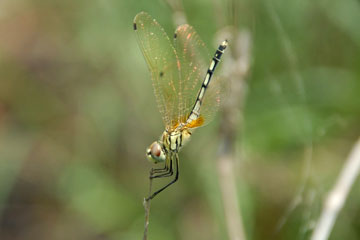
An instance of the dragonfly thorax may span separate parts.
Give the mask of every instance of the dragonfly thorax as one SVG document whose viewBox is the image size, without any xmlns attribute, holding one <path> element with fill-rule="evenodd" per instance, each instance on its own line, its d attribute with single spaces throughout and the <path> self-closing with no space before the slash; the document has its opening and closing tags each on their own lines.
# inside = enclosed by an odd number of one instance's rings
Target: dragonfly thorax
<svg viewBox="0 0 360 240">
<path fill-rule="evenodd" d="M 164 132 L 162 136 L 163 144 L 164 142 L 164 147 L 167 151 L 178 152 L 185 143 L 190 139 L 191 133 L 188 129 L 180 129 L 171 132 L 165 131 Z"/>
<path fill-rule="evenodd" d="M 190 139 L 191 133 L 188 129 L 183 129 L 176 130 L 169 132 L 165 130 L 162 135 L 160 139 L 160 140 L 154 142 L 147 148 L 146 152 L 146 156 L 148 160 L 154 163 L 165 162 L 167 154 L 170 152 L 174 152 L 177 153 L 186 142 Z"/>
</svg>

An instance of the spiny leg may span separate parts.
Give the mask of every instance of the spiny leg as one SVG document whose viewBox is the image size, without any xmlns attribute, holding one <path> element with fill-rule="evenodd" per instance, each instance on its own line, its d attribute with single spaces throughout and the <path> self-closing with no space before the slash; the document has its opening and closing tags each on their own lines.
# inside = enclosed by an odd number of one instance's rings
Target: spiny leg
<svg viewBox="0 0 360 240">
<path fill-rule="evenodd" d="M 168 157 L 165 162 L 164 168 L 152 168 L 150 171 L 150 177 L 154 175 L 152 174 L 161 173 L 165 173 L 163 172 L 168 173 L 169 171 L 169 166 L 171 163 L 170 164 L 170 160 Z"/>
<path fill-rule="evenodd" d="M 169 168 L 168 167 L 166 163 L 165 162 L 164 168 L 152 168 L 150 171 L 151 176 L 153 174 L 165 172 L 167 172 Z"/>
<path fill-rule="evenodd" d="M 177 181 L 179 176 L 179 160 L 177 152 L 175 155 L 174 153 L 176 165 L 176 171 L 175 178 L 169 183 L 160 189 L 155 192 L 145 200 L 148 201 L 152 199 L 158 194 Z"/>
<path fill-rule="evenodd" d="M 170 165 L 168 171 L 160 173 L 157 175 L 152 175 L 151 174 L 150 179 L 158 178 L 169 177 L 173 175 L 173 162 L 172 158 L 169 158 L 170 163 L 168 164 Z"/>
</svg>

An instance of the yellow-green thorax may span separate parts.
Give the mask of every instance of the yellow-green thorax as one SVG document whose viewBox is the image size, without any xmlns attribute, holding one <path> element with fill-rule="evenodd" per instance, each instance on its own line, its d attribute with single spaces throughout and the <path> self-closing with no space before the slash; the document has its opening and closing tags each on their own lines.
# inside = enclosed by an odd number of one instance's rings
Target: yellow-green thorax
<svg viewBox="0 0 360 240">
<path fill-rule="evenodd" d="M 181 149 L 181 147 L 189 141 L 191 134 L 191 133 L 186 127 L 185 129 L 177 130 L 170 132 L 169 132 L 165 130 L 162 135 L 162 140 L 164 148 L 168 151 L 177 152 Z"/>
</svg>

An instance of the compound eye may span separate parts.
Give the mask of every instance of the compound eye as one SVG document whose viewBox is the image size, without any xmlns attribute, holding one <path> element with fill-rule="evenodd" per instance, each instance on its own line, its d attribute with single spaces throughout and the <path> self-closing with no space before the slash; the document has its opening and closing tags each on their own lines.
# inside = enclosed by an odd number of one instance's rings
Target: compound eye
<svg viewBox="0 0 360 240">
<path fill-rule="evenodd" d="M 155 157 L 160 157 L 161 153 L 161 148 L 160 143 L 159 145 L 156 141 L 151 147 L 151 155 Z"/>
<path fill-rule="evenodd" d="M 146 152 L 146 156 L 148 160 L 154 163 L 164 162 L 166 160 L 166 156 L 163 149 L 162 144 L 156 141 L 157 142 L 153 142 L 147 149 Z"/>
</svg>

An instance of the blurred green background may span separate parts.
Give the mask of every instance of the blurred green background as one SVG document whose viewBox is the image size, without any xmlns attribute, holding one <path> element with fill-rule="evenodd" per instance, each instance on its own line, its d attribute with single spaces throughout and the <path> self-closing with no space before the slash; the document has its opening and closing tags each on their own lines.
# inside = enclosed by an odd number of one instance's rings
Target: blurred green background
<svg viewBox="0 0 360 240">
<path fill-rule="evenodd" d="M 132 26 L 133 17 L 140 11 L 148 11 L 171 36 L 175 28 L 172 17 L 173 13 L 167 2 L 160 0 L 153 1 L 107 0 L 86 1 L 54 0 L 1 0 L 0 5 L 0 240 L 47 239 L 142 239 L 144 219 L 143 198 L 148 193 L 148 174 L 151 164 L 145 160 L 145 148 L 163 132 L 162 120 L 155 104 L 149 72 L 136 41 Z M 354 0 L 332 1 L 239 0 L 229 1 L 183 0 L 182 4 L 189 24 L 193 25 L 212 52 L 216 48 L 215 33 L 222 28 L 234 23 L 230 17 L 235 12 L 238 18 L 235 24 L 239 30 L 247 30 L 251 35 L 252 44 L 250 73 L 246 79 L 246 96 L 242 122 L 238 129 L 236 147 L 238 155 L 235 168 L 239 199 L 247 239 L 308 239 L 321 210 L 322 202 L 335 181 L 352 146 L 360 134 L 360 2 Z M 228 239 L 216 168 L 219 122 L 218 118 L 209 125 L 196 131 L 190 144 L 180 152 L 181 172 L 180 181 L 152 201 L 149 235 L 150 239 Z M 360 183 L 356 182 L 335 225 L 330 239 L 360 239 Z M 221 65 L 226 65 L 226 55 Z"/>
</svg>

